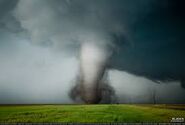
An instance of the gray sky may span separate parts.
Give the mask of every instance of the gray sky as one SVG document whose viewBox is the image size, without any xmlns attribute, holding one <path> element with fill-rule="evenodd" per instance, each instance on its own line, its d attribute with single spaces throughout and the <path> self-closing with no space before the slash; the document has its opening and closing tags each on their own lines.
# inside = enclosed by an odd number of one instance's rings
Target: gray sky
<svg viewBox="0 0 185 125">
<path fill-rule="evenodd" d="M 152 92 L 155 92 L 157 103 L 185 103 L 185 91 L 184 87 L 185 62 L 184 53 L 185 47 L 183 34 L 185 29 L 183 8 L 184 2 L 177 0 L 177 2 L 172 2 L 172 0 L 165 0 L 161 2 L 158 0 L 142 0 L 138 1 L 134 0 L 99 0 L 95 1 L 77 0 L 8 0 L 0 0 L 0 104 L 13 103 L 75 103 L 69 98 L 68 94 L 71 88 L 75 84 L 75 80 L 79 73 L 79 54 L 80 45 L 89 40 L 92 40 L 102 46 L 108 46 L 113 55 L 108 63 L 108 78 L 110 85 L 114 88 L 117 98 L 120 103 L 153 103 Z"/>
</svg>

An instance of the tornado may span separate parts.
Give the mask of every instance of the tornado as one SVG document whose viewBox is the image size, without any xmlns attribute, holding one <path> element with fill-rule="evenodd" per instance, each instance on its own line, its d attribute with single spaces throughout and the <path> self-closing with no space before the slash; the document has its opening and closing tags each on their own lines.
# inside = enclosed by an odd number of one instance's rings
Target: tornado
<svg viewBox="0 0 185 125">
<path fill-rule="evenodd" d="M 84 43 L 83 45 L 82 43 L 80 54 L 80 70 L 81 74 L 80 78 L 81 84 L 80 82 L 81 90 L 81 96 L 82 100 L 86 103 L 98 103 L 101 99 L 101 91 L 99 88 L 101 79 L 102 79 L 106 67 L 107 55 L 106 49 L 102 47 L 100 47 L 94 43 Z"/>
<path fill-rule="evenodd" d="M 110 49 L 108 52 L 108 50 L 103 44 L 103 46 L 99 44 L 96 42 L 86 42 L 81 45 L 79 57 L 80 61 L 79 78 L 78 78 L 76 86 L 73 88 L 72 89 L 70 95 L 72 98 L 73 99 L 80 98 L 84 103 L 89 104 L 96 104 L 102 102 L 103 98 L 105 98 L 105 100 L 109 100 L 110 96 L 113 92 L 113 88 L 107 84 L 103 78 L 104 78 L 107 67 L 107 63 L 110 56 Z M 110 101 L 106 102 L 109 103 L 110 103 Z"/>
</svg>

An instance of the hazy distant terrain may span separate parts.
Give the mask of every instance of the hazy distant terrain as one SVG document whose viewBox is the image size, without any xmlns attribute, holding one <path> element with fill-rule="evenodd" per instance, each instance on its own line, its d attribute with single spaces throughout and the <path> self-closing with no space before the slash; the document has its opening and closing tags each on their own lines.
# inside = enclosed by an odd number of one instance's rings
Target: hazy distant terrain
<svg viewBox="0 0 185 125">
<path fill-rule="evenodd" d="M 0 108 L 0 122 L 34 122 L 89 122 L 170 122 L 173 117 L 176 118 L 185 118 L 185 105 L 150 105 L 131 105 L 117 104 L 109 105 L 111 104 L 107 105 L 1 105 Z"/>
</svg>

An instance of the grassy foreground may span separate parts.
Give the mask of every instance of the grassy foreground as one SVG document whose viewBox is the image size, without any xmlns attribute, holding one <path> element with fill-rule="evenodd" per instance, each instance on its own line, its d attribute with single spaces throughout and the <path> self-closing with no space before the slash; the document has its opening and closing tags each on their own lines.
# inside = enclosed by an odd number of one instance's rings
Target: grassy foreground
<svg viewBox="0 0 185 125">
<path fill-rule="evenodd" d="M 133 105 L 117 104 L 111 105 L 112 104 L 108 105 L 0 105 L 0 122 L 55 122 L 108 122 L 170 122 L 171 118 L 174 117 L 178 117 L 185 118 L 185 105 Z"/>
</svg>

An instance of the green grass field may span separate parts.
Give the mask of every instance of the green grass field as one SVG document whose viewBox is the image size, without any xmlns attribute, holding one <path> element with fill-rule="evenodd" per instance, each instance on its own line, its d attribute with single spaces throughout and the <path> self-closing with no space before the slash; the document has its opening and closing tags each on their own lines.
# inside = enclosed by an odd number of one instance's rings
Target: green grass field
<svg viewBox="0 0 185 125">
<path fill-rule="evenodd" d="M 185 105 L 133 105 L 117 104 L 113 104 L 115 105 L 109 104 L 111 105 L 0 105 L 0 122 L 55 122 L 81 122 L 79 123 L 86 122 L 170 122 L 171 118 L 174 117 L 178 117 L 185 118 Z"/>
</svg>

